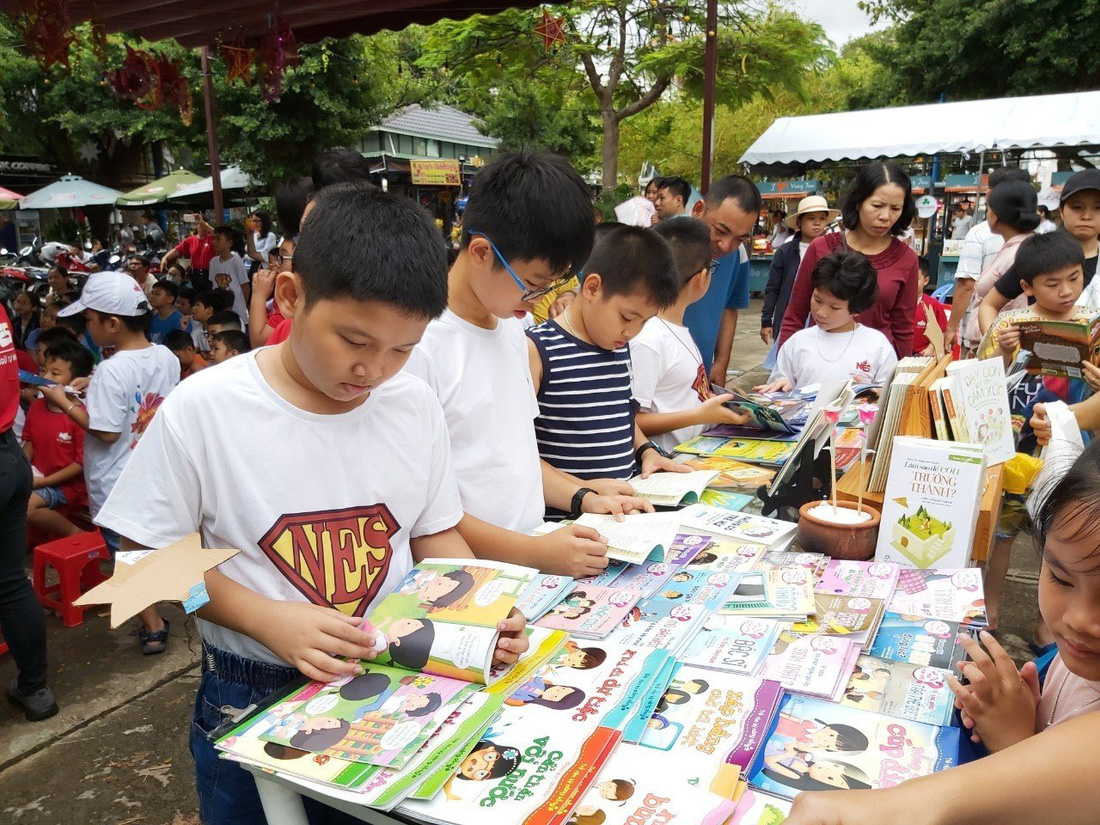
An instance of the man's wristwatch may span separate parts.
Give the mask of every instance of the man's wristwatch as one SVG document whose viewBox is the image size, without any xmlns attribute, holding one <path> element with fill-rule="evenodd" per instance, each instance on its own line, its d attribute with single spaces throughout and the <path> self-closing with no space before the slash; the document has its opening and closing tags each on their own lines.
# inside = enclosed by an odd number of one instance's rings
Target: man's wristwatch
<svg viewBox="0 0 1100 825">
<path fill-rule="evenodd" d="M 573 496 L 571 502 L 570 514 L 572 518 L 577 519 L 582 513 L 581 507 L 583 499 L 587 494 L 596 492 L 595 490 L 585 487 L 580 487 Z"/>
<path fill-rule="evenodd" d="M 639 446 L 635 452 L 635 458 L 638 465 L 641 466 L 643 457 L 646 451 L 651 449 L 655 451 L 660 455 L 664 457 L 668 457 L 667 453 L 663 450 L 654 442 L 650 440 Z"/>
</svg>

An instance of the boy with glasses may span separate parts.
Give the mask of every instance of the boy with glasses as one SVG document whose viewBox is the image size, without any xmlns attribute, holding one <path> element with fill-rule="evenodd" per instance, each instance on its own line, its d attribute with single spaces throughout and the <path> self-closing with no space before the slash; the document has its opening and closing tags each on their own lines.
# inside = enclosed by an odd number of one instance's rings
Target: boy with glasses
<svg viewBox="0 0 1100 825">
<path fill-rule="evenodd" d="M 457 528 L 478 557 L 528 564 L 550 573 L 583 577 L 606 567 L 606 543 L 594 531 L 575 526 L 538 537 L 526 535 L 543 521 L 546 505 L 569 513 L 579 492 L 594 489 L 581 497 L 584 511 L 621 512 L 648 507 L 630 495 L 630 486 L 619 482 L 581 482 L 540 461 L 533 422 L 539 413 L 528 365 L 527 346 L 520 323 L 537 299 L 579 270 L 593 245 L 594 224 L 588 187 L 566 160 L 547 153 L 525 151 L 500 157 L 485 167 L 475 179 L 465 212 L 459 254 L 449 273 L 447 311 L 430 323 L 407 368 L 428 382 L 443 405 L 452 447 L 452 456 L 465 514 Z"/>
</svg>

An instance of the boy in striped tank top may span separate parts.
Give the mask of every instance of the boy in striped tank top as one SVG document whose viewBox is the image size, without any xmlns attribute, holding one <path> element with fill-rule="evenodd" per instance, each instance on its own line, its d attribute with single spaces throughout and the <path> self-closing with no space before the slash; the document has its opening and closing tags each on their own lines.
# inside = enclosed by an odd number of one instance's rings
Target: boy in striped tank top
<svg viewBox="0 0 1100 825">
<path fill-rule="evenodd" d="M 541 458 L 559 470 L 582 479 L 605 478 L 630 479 L 639 469 L 645 477 L 658 470 L 687 471 L 688 467 L 675 463 L 643 434 L 636 422 L 628 342 L 639 333 L 648 320 L 677 300 L 681 288 L 675 260 L 668 242 L 650 229 L 622 225 L 601 237 L 585 267 L 578 297 L 561 316 L 528 330 L 531 371 L 540 411 L 534 425 Z"/>
</svg>

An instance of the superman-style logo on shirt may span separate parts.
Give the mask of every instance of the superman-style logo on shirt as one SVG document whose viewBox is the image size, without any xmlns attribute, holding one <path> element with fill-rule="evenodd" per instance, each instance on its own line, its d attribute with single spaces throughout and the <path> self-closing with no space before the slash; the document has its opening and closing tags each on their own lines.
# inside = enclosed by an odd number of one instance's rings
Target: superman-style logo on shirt
<svg viewBox="0 0 1100 825">
<path fill-rule="evenodd" d="M 332 606 L 349 615 L 362 616 L 384 582 L 392 559 L 391 538 L 401 527 L 384 503 L 342 509 L 289 514 L 278 519 L 259 541 L 259 546 L 286 578 L 311 602 L 323 606 Z"/>
</svg>

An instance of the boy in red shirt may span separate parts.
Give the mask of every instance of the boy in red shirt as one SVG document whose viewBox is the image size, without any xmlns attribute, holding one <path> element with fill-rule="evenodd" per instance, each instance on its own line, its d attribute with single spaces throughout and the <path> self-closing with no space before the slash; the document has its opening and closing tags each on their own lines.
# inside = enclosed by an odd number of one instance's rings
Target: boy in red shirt
<svg viewBox="0 0 1100 825">
<path fill-rule="evenodd" d="M 935 356 L 935 350 L 926 334 L 926 329 L 932 318 L 942 331 L 946 332 L 947 318 L 944 305 L 925 293 L 925 289 L 930 281 L 930 262 L 925 256 L 918 256 L 919 269 L 918 280 L 919 285 L 914 327 L 913 348 L 913 354 L 919 356 Z"/>
<path fill-rule="evenodd" d="M 29 524 L 59 537 L 73 536 L 81 530 L 59 510 L 87 506 L 87 496 L 83 471 L 84 455 L 84 431 L 65 412 L 42 397 L 33 402 L 28 412 L 23 432 L 25 454 L 36 470 L 32 493 L 29 500 L 27 519 Z M 89 376 L 94 365 L 91 353 L 75 341 L 61 341 L 47 349 L 44 359 L 43 376 L 61 386 L 70 386 L 74 379 Z M 76 399 L 69 399 L 70 404 L 80 404 Z"/>
</svg>

